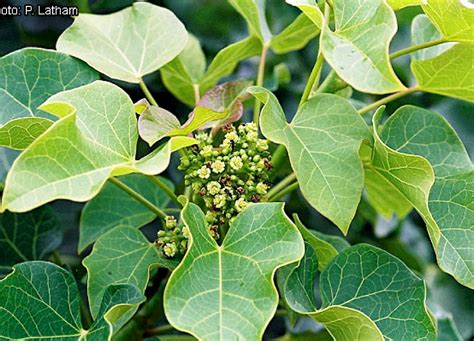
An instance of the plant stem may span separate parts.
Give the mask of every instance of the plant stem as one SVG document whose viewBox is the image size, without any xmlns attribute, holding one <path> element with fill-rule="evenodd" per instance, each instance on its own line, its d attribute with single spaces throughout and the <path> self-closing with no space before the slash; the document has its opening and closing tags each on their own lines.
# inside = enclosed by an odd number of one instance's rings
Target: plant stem
<svg viewBox="0 0 474 341">
<path fill-rule="evenodd" d="M 415 51 L 427 48 L 441 44 L 446 42 L 448 41 L 444 38 L 440 38 L 432 41 L 422 43 L 415 45 L 409 47 L 395 52 L 389 55 L 390 59 L 394 59 L 399 57 L 410 53 Z"/>
<path fill-rule="evenodd" d="M 140 88 L 141 88 L 149 102 L 153 105 L 155 106 L 159 106 L 158 105 L 156 101 L 153 97 L 151 93 L 143 80 L 143 78 L 139 83 Z"/>
<path fill-rule="evenodd" d="M 116 178 L 110 178 L 109 181 L 121 189 L 128 194 L 137 201 L 154 213 L 159 217 L 164 219 L 167 215 L 163 211 L 140 194 L 131 188 L 121 181 Z"/>
<path fill-rule="evenodd" d="M 358 111 L 359 114 L 362 115 L 382 105 L 390 102 L 397 99 L 409 94 L 419 91 L 419 87 L 411 87 L 401 91 L 394 93 L 379 100 L 371 104 L 366 106 Z"/>
<path fill-rule="evenodd" d="M 268 193 L 268 197 L 270 198 L 272 197 L 291 183 L 296 180 L 296 175 L 295 173 L 291 173 L 272 188 L 270 189 Z"/>
<path fill-rule="evenodd" d="M 298 182 L 295 182 L 288 186 L 287 186 L 279 192 L 270 197 L 269 196 L 269 201 L 276 201 L 285 195 L 291 192 L 300 186 Z"/>
<path fill-rule="evenodd" d="M 263 84 L 264 78 L 265 66 L 268 49 L 269 47 L 265 44 L 262 49 L 258 70 L 256 85 L 257 86 L 262 86 Z M 261 102 L 257 99 L 255 99 L 253 121 L 254 122 L 258 125 Z"/>
<path fill-rule="evenodd" d="M 282 168 L 281 167 L 285 159 L 286 151 L 284 145 L 278 145 L 278 146 L 274 152 L 271 159 L 273 168 L 272 174 L 271 172 L 270 177 L 270 181 L 272 181 L 277 175 L 278 170 Z"/>
<path fill-rule="evenodd" d="M 149 329 L 145 332 L 145 336 L 151 337 L 152 336 L 165 334 L 166 333 L 174 330 L 174 329 L 171 325 L 167 324 L 159 326 Z"/>
<path fill-rule="evenodd" d="M 176 195 L 171 188 L 170 188 L 162 181 L 158 178 L 154 176 L 148 176 L 148 178 L 158 186 L 179 208 L 181 205 Z"/>
<path fill-rule="evenodd" d="M 275 316 L 286 316 L 288 313 L 289 312 L 285 309 L 278 309 L 275 314 Z"/>
<path fill-rule="evenodd" d="M 194 95 L 195 101 L 196 107 L 197 105 L 200 100 L 200 88 L 199 84 L 193 84 Z"/>
<path fill-rule="evenodd" d="M 319 50 L 316 61 L 311 72 L 307 83 L 306 84 L 304 91 L 299 103 L 298 108 L 298 109 L 307 101 L 310 94 L 311 90 L 316 82 L 318 81 L 323 64 L 324 60 L 324 58 L 321 52 Z"/>
</svg>

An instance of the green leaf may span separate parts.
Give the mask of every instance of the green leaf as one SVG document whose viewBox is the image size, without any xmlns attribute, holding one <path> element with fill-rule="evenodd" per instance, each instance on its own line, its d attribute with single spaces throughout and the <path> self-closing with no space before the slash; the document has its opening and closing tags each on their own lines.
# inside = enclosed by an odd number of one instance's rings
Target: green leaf
<svg viewBox="0 0 474 341">
<path fill-rule="evenodd" d="M 326 60 L 342 79 L 359 91 L 377 94 L 389 93 L 406 89 L 395 74 L 390 63 L 388 52 L 390 42 L 397 30 L 397 24 L 394 12 L 383 0 L 375 0 L 366 2 L 333 0 L 334 7 L 336 30 L 333 32 L 328 29 L 323 30 L 321 40 L 323 54 Z"/>
<path fill-rule="evenodd" d="M 36 48 L 26 48 L 8 54 L 0 59 L 0 105 L 2 112 L 0 116 L 0 124 L 4 124 L 12 119 L 24 117 L 38 117 L 52 118 L 54 117 L 37 109 L 39 105 L 52 95 L 62 91 L 72 89 L 93 82 L 99 78 L 99 74 L 84 63 L 69 56 L 55 51 Z"/>
<path fill-rule="evenodd" d="M 27 117 L 25 118 L 19 118 L 9 121 L 0 128 L 0 146 L 2 146 L 14 149 L 22 150 L 29 146 L 30 144 L 53 124 L 52 120 L 38 117 Z"/>
<path fill-rule="evenodd" d="M 332 260 L 337 254 L 350 246 L 344 239 L 334 236 L 329 236 L 318 232 L 314 230 L 310 230 L 305 227 L 299 218 L 298 215 L 294 214 L 293 217 L 295 224 L 304 238 L 305 242 L 309 244 L 314 251 L 316 255 L 318 262 L 318 268 L 321 272 Z"/>
<path fill-rule="evenodd" d="M 176 116 L 167 110 L 157 106 L 147 105 L 145 109 L 141 112 L 138 123 L 138 129 L 141 138 L 151 146 L 158 141 L 169 135 L 169 132 L 175 129 L 179 129 L 181 125 Z"/>
<path fill-rule="evenodd" d="M 111 83 L 98 81 L 88 85 L 60 93 L 52 97 L 41 106 L 42 109 L 61 118 L 53 126 L 26 149 L 15 162 L 7 177 L 3 198 L 3 209 L 14 211 L 26 211 L 50 201 L 61 198 L 78 201 L 87 201 L 98 193 L 109 176 L 140 172 L 151 175 L 158 174 L 168 166 L 171 152 L 180 148 L 194 143 L 194 139 L 183 137 L 176 137 L 140 160 L 135 160 L 135 150 L 138 137 L 133 104 L 125 92 Z"/>
<path fill-rule="evenodd" d="M 248 38 L 228 46 L 220 51 L 217 54 L 209 66 L 208 70 L 204 72 L 201 61 L 202 51 L 198 42 L 191 39 L 186 48 L 182 53 L 171 62 L 166 65 L 160 70 L 163 81 L 168 90 L 181 101 L 193 107 L 196 103 L 197 95 L 200 96 L 215 85 L 220 79 L 232 73 L 240 61 L 256 55 L 260 53 L 262 47 L 260 41 L 255 37 L 248 37 Z M 190 70 L 194 70 L 194 75 L 192 75 Z"/>
<path fill-rule="evenodd" d="M 260 117 L 261 132 L 269 139 L 276 143 L 283 144 L 288 151 L 292 167 L 296 174 L 302 192 L 307 201 L 322 214 L 336 224 L 343 233 L 347 233 L 350 224 L 355 214 L 361 196 L 363 185 L 363 172 L 362 163 L 359 157 L 359 149 L 363 140 L 371 140 L 370 131 L 365 123 L 348 101 L 338 96 L 329 94 L 317 94 L 304 104 L 296 114 L 292 122 L 288 124 L 282 109 L 274 95 L 266 89 L 257 87 L 252 87 L 247 90 L 265 104 Z"/>
<path fill-rule="evenodd" d="M 128 226 L 119 226 L 104 234 L 98 239 L 94 246 L 92 253 L 84 259 L 83 264 L 87 269 L 88 273 L 87 282 L 87 288 L 91 312 L 94 319 L 99 314 L 104 293 L 109 285 L 131 284 L 138 288 L 143 295 L 149 280 L 149 273 L 152 267 L 164 267 L 172 269 L 177 266 L 177 261 L 167 259 L 162 256 L 154 243 L 150 243 L 140 231 L 134 227 Z M 137 310 L 131 309 L 129 317 Z"/>
<path fill-rule="evenodd" d="M 191 106 L 193 106 L 195 102 L 195 86 L 199 87 L 199 83 L 204 76 L 206 67 L 206 59 L 200 45 L 199 41 L 193 36 L 189 35 L 188 43 L 185 48 L 177 57 L 160 69 L 161 76 L 164 84 L 169 91 L 177 98 L 181 101 Z"/>
<path fill-rule="evenodd" d="M 387 0 L 388 4 L 395 10 L 399 10 L 400 9 L 411 6 L 417 6 L 426 3 L 426 0 Z"/>
<path fill-rule="evenodd" d="M 320 30 L 314 27 L 313 23 L 309 17 L 304 14 L 301 14 L 281 32 L 272 38 L 270 42 L 271 49 L 278 54 L 285 54 L 292 51 L 298 50 L 306 46 L 308 42 L 319 34 Z"/>
<path fill-rule="evenodd" d="M 312 294 L 317 271 L 315 252 L 307 247 L 305 256 L 298 266 L 291 271 L 285 284 L 284 294 L 291 308 L 299 313 L 308 315 L 324 325 L 336 340 L 396 340 L 435 339 L 435 330 L 425 304 L 425 286 L 423 281 L 419 278 L 397 258 L 382 250 L 366 244 L 359 244 L 345 250 L 334 258 L 321 274 L 320 285 L 322 304 L 321 309 L 317 311 Z"/>
<path fill-rule="evenodd" d="M 425 14 L 420 14 L 414 18 L 412 22 L 411 33 L 411 37 L 412 45 L 416 45 L 440 39 L 442 37 L 436 28 Z M 427 48 L 416 51 L 413 54 L 414 59 L 421 60 L 433 58 L 445 51 L 453 45 L 452 43 L 444 43 Z"/>
<path fill-rule="evenodd" d="M 7 212 L 0 214 L 0 273 L 2 270 L 9 271 L 12 266 L 18 263 L 30 260 L 38 260 L 45 259 L 51 251 L 55 250 L 61 243 L 63 235 L 58 221 L 51 208 L 45 206 L 23 214 Z"/>
<path fill-rule="evenodd" d="M 212 61 L 207 70 L 205 75 L 201 81 L 200 86 L 200 92 L 203 93 L 212 87 L 222 78 L 232 73 L 240 61 L 259 54 L 261 52 L 262 48 L 260 41 L 255 37 L 252 36 L 228 46 L 220 51 L 218 53 Z"/>
<path fill-rule="evenodd" d="M 311 21 L 315 25 L 318 30 L 321 30 L 324 25 L 324 19 L 323 14 L 320 9 L 317 5 L 314 0 L 286 0 L 287 3 L 291 5 L 299 8 Z"/>
<path fill-rule="evenodd" d="M 472 66 L 472 56 L 474 53 L 474 44 L 465 44 L 459 43 L 434 58 L 419 61 L 414 59 L 410 65 L 421 90 L 428 92 L 439 94 L 474 102 L 474 69 Z"/>
<path fill-rule="evenodd" d="M 269 43 L 272 37 L 272 35 L 268 26 L 265 16 L 265 0 L 229 0 L 229 2 L 239 13 L 244 18 L 247 23 L 250 35 L 258 37 L 262 44 L 265 45 Z"/>
<path fill-rule="evenodd" d="M 470 42 L 474 42 L 474 11 L 471 4 L 470 9 L 463 1 L 457 0 L 428 0 L 422 7 L 425 12 L 437 28 L 448 41 Z"/>
<path fill-rule="evenodd" d="M 156 218 L 155 214 L 117 187 L 111 183 L 106 183 L 100 193 L 86 204 L 82 211 L 80 225 L 80 236 L 79 240 L 78 251 L 81 252 L 89 245 L 95 241 L 100 236 L 114 228 L 120 226 L 138 228 L 152 221 Z M 118 178 L 124 183 L 158 207 L 165 208 L 169 202 L 169 197 L 164 193 L 146 176 L 139 174 L 131 174 Z M 173 190 L 173 184 L 168 180 L 164 178 L 160 178 L 169 188 Z"/>
<path fill-rule="evenodd" d="M 14 267 L 14 271 L 0 282 L 0 338 L 11 339 L 41 339 L 86 340 L 97 341 L 110 340 L 112 335 L 112 324 L 122 313 L 144 301 L 144 297 L 138 291 L 136 287 L 130 285 L 110 286 L 104 295 L 99 316 L 88 331 L 84 330 L 81 324 L 78 289 L 73 277 L 70 273 L 56 265 L 40 261 L 33 261 L 20 264 Z"/>
<path fill-rule="evenodd" d="M 454 130 L 440 115 L 427 110 L 411 106 L 404 106 L 396 111 L 387 121 L 379 134 L 377 127 L 383 108 L 379 109 L 374 117 L 374 127 L 375 142 L 372 163 L 373 169 L 383 177 L 419 212 L 426 224 L 437 257 L 438 263 L 442 270 L 449 273 L 460 283 L 471 288 L 474 288 L 474 259 L 471 251 L 474 245 L 473 212 L 472 193 L 474 189 L 474 169 L 465 149 Z"/>
<path fill-rule="evenodd" d="M 75 18 L 74 23 L 60 35 L 56 46 L 58 51 L 64 52 L 83 60 L 97 70 L 112 78 L 134 83 L 139 83 L 142 77 L 155 71 L 172 60 L 185 48 L 188 38 L 185 27 L 170 10 L 150 4 L 141 2 L 118 12 L 107 15 L 81 14 Z"/>
<path fill-rule="evenodd" d="M 266 326 L 275 312 L 278 302 L 278 295 L 273 282 L 273 274 L 277 268 L 295 261 L 302 257 L 304 248 L 303 241 L 296 228 L 284 214 L 282 203 L 263 203 L 251 205 L 236 217 L 220 247 L 209 234 L 204 215 L 197 205 L 189 204 L 182 210 L 182 218 L 192 235 L 186 256 L 172 274 L 167 284 L 164 295 L 164 309 L 169 322 L 176 328 L 189 333 L 198 338 L 207 340 L 228 339 L 257 340 L 261 338 Z"/>
</svg>

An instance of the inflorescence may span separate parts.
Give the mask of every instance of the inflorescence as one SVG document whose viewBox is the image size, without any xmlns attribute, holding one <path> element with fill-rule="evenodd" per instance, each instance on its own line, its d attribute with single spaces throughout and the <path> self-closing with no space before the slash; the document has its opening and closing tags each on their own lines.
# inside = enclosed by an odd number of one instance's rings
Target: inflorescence
<svg viewBox="0 0 474 341">
<path fill-rule="evenodd" d="M 198 143 L 182 153 L 181 162 L 178 169 L 185 172 L 185 186 L 191 186 L 194 194 L 207 210 L 205 215 L 211 236 L 217 240 L 228 228 L 237 215 L 247 207 L 248 203 L 252 202 L 256 203 L 267 199 L 267 193 L 271 184 L 268 180 L 270 170 L 272 169 L 271 156 L 268 150 L 268 140 L 258 138 L 257 125 L 253 123 L 241 124 L 237 129 L 231 124 L 225 125 L 222 129 L 224 136 L 219 139 L 214 138 L 209 134 L 201 132 L 196 135 Z M 176 226 L 176 220 L 172 223 L 165 221 L 165 230 L 159 231 L 157 243 L 165 256 L 172 257 L 185 252 L 189 233 L 185 226 L 182 230 Z M 221 144 L 214 146 L 215 140 L 222 140 Z"/>
</svg>

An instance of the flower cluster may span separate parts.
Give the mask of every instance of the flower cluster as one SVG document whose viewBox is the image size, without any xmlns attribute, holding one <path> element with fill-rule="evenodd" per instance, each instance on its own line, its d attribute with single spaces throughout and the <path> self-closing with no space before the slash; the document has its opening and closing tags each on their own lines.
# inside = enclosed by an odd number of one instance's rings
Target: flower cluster
<svg viewBox="0 0 474 341">
<path fill-rule="evenodd" d="M 156 243 L 158 247 L 166 258 L 172 258 L 178 255 L 184 255 L 186 250 L 189 236 L 189 231 L 188 227 L 184 226 L 183 228 L 178 227 L 176 220 L 173 216 L 167 216 L 164 221 L 164 228 L 165 229 L 158 231 Z"/>
<path fill-rule="evenodd" d="M 202 132 L 195 137 L 200 143 L 192 148 L 181 159 L 181 163 L 178 168 L 186 172 L 184 185 L 192 187 L 193 192 L 201 197 L 207 210 L 206 219 L 210 227 L 210 233 L 215 239 L 219 239 L 219 232 L 227 230 L 228 226 L 239 212 L 245 209 L 249 202 L 257 202 L 264 201 L 269 188 L 268 175 L 272 167 L 267 140 L 258 138 L 257 126 L 253 123 L 241 124 L 237 129 L 229 124 L 222 128 L 224 135 L 221 139 L 221 143 L 217 146 L 213 145 L 212 136 Z"/>
</svg>

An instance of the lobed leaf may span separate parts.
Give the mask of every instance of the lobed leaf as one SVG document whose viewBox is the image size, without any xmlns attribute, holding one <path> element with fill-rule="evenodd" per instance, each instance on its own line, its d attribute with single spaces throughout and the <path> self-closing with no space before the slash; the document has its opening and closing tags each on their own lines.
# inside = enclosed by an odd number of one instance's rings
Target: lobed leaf
<svg viewBox="0 0 474 341">
<path fill-rule="evenodd" d="M 130 7 L 115 13 L 107 15 L 81 14 L 75 18 L 74 23 L 60 35 L 56 46 L 57 50 L 71 55 L 83 60 L 97 70 L 112 78 L 132 83 L 139 83 L 142 77 L 155 71 L 172 60 L 185 48 L 188 38 L 185 27 L 173 13 L 167 9 L 147 3 L 139 2 Z"/>
<path fill-rule="evenodd" d="M 0 116 L 0 124 L 4 124 L 13 119 L 25 117 L 35 117 L 53 118 L 55 117 L 39 110 L 38 107 L 49 97 L 59 92 L 75 88 L 93 82 L 99 78 L 98 73 L 82 62 L 62 53 L 50 50 L 35 48 L 25 48 L 9 54 L 0 58 L 0 105 L 2 112 Z"/>
<path fill-rule="evenodd" d="M 441 54 L 436 57 L 425 60 L 412 60 L 411 67 L 413 72 L 421 90 L 474 102 L 474 72 L 472 56 L 474 53 L 474 44 L 470 44 L 458 43 Z"/>
<path fill-rule="evenodd" d="M 374 117 L 374 128 L 375 142 L 372 163 L 373 170 L 383 177 L 420 213 L 426 224 L 437 257 L 438 263 L 442 270 L 449 273 L 460 283 L 471 288 L 473 287 L 474 269 L 474 217 L 471 197 L 474 190 L 474 172 L 472 164 L 464 147 L 455 132 L 441 116 L 431 111 L 411 106 L 404 106 L 396 111 L 387 121 L 380 133 L 376 127 L 383 109 L 379 109 Z"/>
<path fill-rule="evenodd" d="M 76 283 L 70 273 L 56 265 L 40 261 L 34 261 L 15 265 L 12 273 L 0 281 L 0 338 L 11 339 L 46 339 L 81 340 L 85 339 L 95 341 L 111 340 L 112 334 L 112 324 L 118 315 L 117 311 L 124 312 L 144 301 L 144 296 L 132 285 L 109 286 L 104 295 L 99 315 L 89 330 L 84 330 L 81 323 L 79 303 L 80 298 Z"/>
<path fill-rule="evenodd" d="M 393 10 L 382 0 L 367 1 L 363 2 L 334 0 L 334 11 L 336 28 L 334 32 L 324 28 L 321 38 L 321 47 L 326 60 L 342 79 L 359 91 L 377 94 L 389 93 L 406 89 L 395 74 L 390 63 L 388 52 L 390 42 L 397 30 L 397 23 Z"/>
<path fill-rule="evenodd" d="M 0 215 L 0 272 L 5 271 L 9 271 L 15 264 L 31 260 L 39 260 L 44 259 L 61 244 L 63 233 L 56 216 L 51 208 L 44 206 L 29 212 L 21 214 L 6 212 Z"/>
<path fill-rule="evenodd" d="M 26 117 L 24 118 L 19 118 L 9 121 L 4 125 L 0 127 L 0 146 L 21 150 L 26 148 L 53 124 L 52 120 L 38 117 Z"/>
<path fill-rule="evenodd" d="M 106 183 L 97 196 L 96 196 L 86 204 L 82 211 L 80 222 L 80 234 L 78 248 L 78 252 L 82 252 L 89 245 L 97 240 L 100 236 L 113 229 L 121 226 L 138 228 L 152 221 L 156 218 L 155 214 L 117 187 L 111 183 Z M 159 208 L 166 208 L 169 202 L 169 197 L 154 184 L 148 177 L 141 174 L 130 174 L 125 176 L 119 177 L 120 180 Z M 174 188 L 173 183 L 164 178 L 160 178 L 170 189 Z"/>
<path fill-rule="evenodd" d="M 303 241 L 297 230 L 284 213 L 282 203 L 263 203 L 251 205 L 236 217 L 220 247 L 209 234 L 204 215 L 196 204 L 187 204 L 182 212 L 182 218 L 192 235 L 186 256 L 172 274 L 167 284 L 164 295 L 164 309 L 169 322 L 176 328 L 189 333 L 198 338 L 209 340 L 238 339 L 252 340 L 261 338 L 265 329 L 276 309 L 278 302 L 278 295 L 273 282 L 273 275 L 277 268 L 297 260 L 303 256 Z"/>
<path fill-rule="evenodd" d="M 40 108 L 61 118 L 50 129 L 27 148 L 15 162 L 6 180 L 2 206 L 12 211 L 26 211 L 50 201 L 61 198 L 78 201 L 86 201 L 96 195 L 104 184 L 108 177 L 136 172 L 152 175 L 157 174 L 167 168 L 172 151 L 194 143 L 194 139 L 183 137 L 176 137 L 140 160 L 135 160 L 135 150 L 138 137 L 133 104 L 125 92 L 111 83 L 98 81 L 88 85 L 60 93 L 52 97 Z"/>
<path fill-rule="evenodd" d="M 149 273 L 152 267 L 164 267 L 172 269 L 177 266 L 177 261 L 164 258 L 160 253 L 157 247 L 154 243 L 150 243 L 140 231 L 134 227 L 122 225 L 118 226 L 101 236 L 95 244 L 92 253 L 84 259 L 83 264 L 87 269 L 88 273 L 87 282 L 87 288 L 91 313 L 95 319 L 100 312 L 102 300 L 108 286 L 113 285 L 130 284 L 135 286 L 143 295 L 149 280 Z M 131 317 L 136 311 L 136 306 L 135 309 L 130 309 L 126 316 Z M 126 320 L 129 318 L 121 318 Z"/>
<path fill-rule="evenodd" d="M 283 111 L 274 95 L 266 89 L 257 87 L 252 87 L 247 90 L 264 104 L 260 117 L 260 124 L 262 132 L 266 137 L 276 143 L 284 145 L 288 151 L 292 167 L 296 174 L 302 192 L 306 200 L 318 211 L 336 224 L 343 233 L 347 233 L 350 224 L 355 214 L 361 196 L 363 185 L 363 172 L 362 163 L 359 157 L 359 151 L 362 141 L 371 139 L 370 132 L 364 121 L 348 101 L 338 96 L 329 94 L 317 94 L 305 103 L 297 113 L 291 123 L 287 123 Z"/>
<path fill-rule="evenodd" d="M 319 311 L 314 303 L 314 283 L 316 279 L 317 265 L 316 252 L 307 246 L 306 253 L 301 262 L 290 273 L 284 285 L 283 293 L 290 307 L 298 313 L 308 315 L 324 325 L 335 340 L 343 340 L 426 339 L 435 340 L 435 328 L 425 305 L 425 283 L 398 259 L 381 249 L 365 244 L 361 244 L 345 249 L 322 271 L 320 278 L 320 286 L 322 305 Z"/>
<path fill-rule="evenodd" d="M 463 1 L 457 0 L 426 0 L 426 3 L 422 5 L 424 11 L 437 28 L 448 41 L 470 42 L 474 42 L 474 11 L 471 5 L 470 9 Z"/>
</svg>

